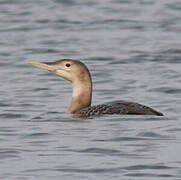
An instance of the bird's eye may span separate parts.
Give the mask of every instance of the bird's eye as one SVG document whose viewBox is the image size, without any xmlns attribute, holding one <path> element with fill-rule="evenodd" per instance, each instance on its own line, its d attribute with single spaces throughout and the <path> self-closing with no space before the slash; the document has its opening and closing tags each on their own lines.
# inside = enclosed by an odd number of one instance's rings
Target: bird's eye
<svg viewBox="0 0 181 180">
<path fill-rule="evenodd" d="M 70 67 L 71 66 L 68 62 L 66 65 L 66 67 Z"/>
</svg>

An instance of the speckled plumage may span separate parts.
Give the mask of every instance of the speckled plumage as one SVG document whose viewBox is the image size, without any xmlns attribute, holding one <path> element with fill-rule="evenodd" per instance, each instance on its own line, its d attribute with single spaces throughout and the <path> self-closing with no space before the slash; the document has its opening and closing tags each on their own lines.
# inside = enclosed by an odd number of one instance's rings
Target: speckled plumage
<svg viewBox="0 0 181 180">
<path fill-rule="evenodd" d="M 109 103 L 97 105 L 87 107 L 76 112 L 73 114 L 77 114 L 88 117 L 89 116 L 105 114 L 119 114 L 126 115 L 124 114 L 131 115 L 152 115 L 163 116 L 163 114 L 149 107 L 142 105 L 138 103 L 122 101 L 117 101 L 115 102 Z"/>
</svg>

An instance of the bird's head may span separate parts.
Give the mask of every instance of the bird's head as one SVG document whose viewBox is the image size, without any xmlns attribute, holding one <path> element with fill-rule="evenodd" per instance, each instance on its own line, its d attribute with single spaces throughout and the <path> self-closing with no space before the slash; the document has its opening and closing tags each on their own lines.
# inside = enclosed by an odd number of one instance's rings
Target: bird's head
<svg viewBox="0 0 181 180">
<path fill-rule="evenodd" d="M 66 59 L 62 59 L 64 60 L 60 60 L 53 62 L 29 62 L 28 64 L 32 65 L 33 66 L 38 68 L 47 70 L 72 82 L 79 81 L 86 81 L 87 77 L 87 75 L 90 79 L 90 74 L 87 68 L 82 62 L 76 60 Z"/>
</svg>

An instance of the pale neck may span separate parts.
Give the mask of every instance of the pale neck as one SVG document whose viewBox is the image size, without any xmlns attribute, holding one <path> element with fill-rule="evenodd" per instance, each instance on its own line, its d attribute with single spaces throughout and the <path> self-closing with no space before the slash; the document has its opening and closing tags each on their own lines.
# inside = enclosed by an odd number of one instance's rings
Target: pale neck
<svg viewBox="0 0 181 180">
<path fill-rule="evenodd" d="M 86 81 L 76 81 L 72 83 L 73 89 L 72 103 L 71 104 L 68 111 L 72 113 L 73 113 L 79 110 L 89 106 L 91 105 L 92 91 L 92 85 L 91 78 L 87 78 Z"/>
</svg>

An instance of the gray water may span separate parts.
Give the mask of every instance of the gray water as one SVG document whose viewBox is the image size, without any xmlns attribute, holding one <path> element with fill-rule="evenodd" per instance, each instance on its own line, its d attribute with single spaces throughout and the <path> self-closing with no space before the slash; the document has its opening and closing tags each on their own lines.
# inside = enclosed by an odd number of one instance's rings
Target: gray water
<svg viewBox="0 0 181 180">
<path fill-rule="evenodd" d="M 97 179 L 108 180 L 113 179 L 120 180 L 172 180 L 181 180 L 181 63 L 181 0 L 99 0 L 43 0 L 0 0 L 0 7 L 0 135 L 0 179 L 27 180 L 37 180 L 82 179 L 93 180 Z M 138 102 L 152 107 L 164 113 L 165 117 L 143 116 L 102 116 L 89 119 L 76 119 L 66 112 L 70 103 L 72 90 L 70 83 L 46 71 L 34 68 L 26 64 L 30 61 L 52 61 L 65 58 L 80 59 L 89 67 L 94 84 L 93 104 L 97 104 L 117 100 L 126 100 Z"/>
</svg>

